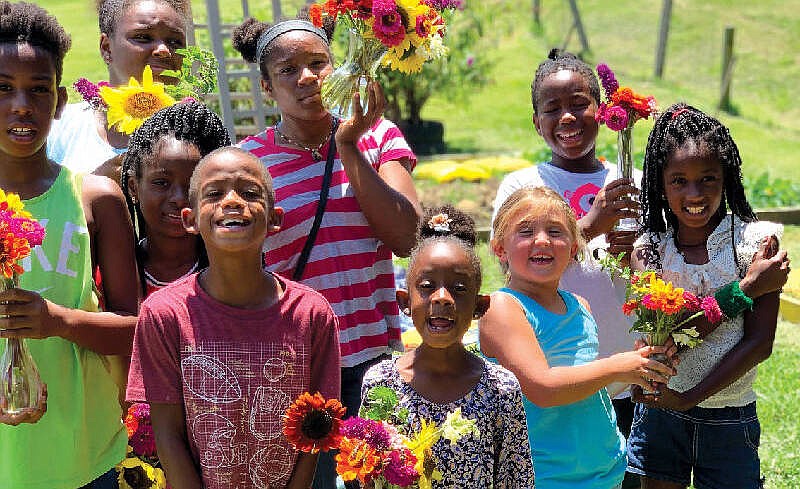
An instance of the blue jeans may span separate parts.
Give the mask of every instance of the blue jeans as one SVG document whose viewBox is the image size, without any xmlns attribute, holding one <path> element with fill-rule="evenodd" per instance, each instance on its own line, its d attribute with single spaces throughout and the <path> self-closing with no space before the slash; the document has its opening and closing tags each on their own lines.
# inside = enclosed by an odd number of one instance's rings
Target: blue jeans
<svg viewBox="0 0 800 489">
<path fill-rule="evenodd" d="M 361 388 L 363 377 L 368 369 L 381 361 L 392 358 L 387 354 L 357 365 L 353 367 L 345 367 L 341 369 L 341 402 L 346 408 L 346 417 L 357 416 L 361 403 Z M 336 489 L 336 464 L 334 458 L 336 451 L 320 452 L 313 484 L 313 489 Z M 358 488 L 360 484 L 356 481 L 345 485 L 350 489 Z"/>
<path fill-rule="evenodd" d="M 641 404 L 636 404 L 631 433 L 628 442 L 628 471 L 650 478 L 677 483 L 688 486 L 692 478 L 696 489 L 758 489 L 764 486 L 760 471 L 758 448 L 760 441 L 760 425 L 756 411 L 756 402 L 741 407 L 709 408 L 696 407 L 684 412 L 651 408 Z"/>
<path fill-rule="evenodd" d="M 119 489 L 118 478 L 118 474 L 117 469 L 113 468 L 107 472 L 88 484 L 78 489 Z"/>
</svg>

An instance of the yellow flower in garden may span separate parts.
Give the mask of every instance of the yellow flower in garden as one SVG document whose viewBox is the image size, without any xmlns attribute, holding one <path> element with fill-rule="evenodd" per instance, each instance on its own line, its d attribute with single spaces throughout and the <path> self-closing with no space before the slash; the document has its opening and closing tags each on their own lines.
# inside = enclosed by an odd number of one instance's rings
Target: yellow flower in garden
<svg viewBox="0 0 800 489">
<path fill-rule="evenodd" d="M 167 94 L 163 83 L 153 81 L 153 76 L 151 68 L 148 64 L 144 69 L 141 86 L 135 78 L 131 77 L 128 85 L 116 88 L 109 86 L 100 86 L 100 95 L 108 107 L 107 117 L 109 127 L 116 125 L 117 130 L 126 134 L 131 134 L 148 118 L 161 109 L 175 104 L 175 100 Z"/>
</svg>

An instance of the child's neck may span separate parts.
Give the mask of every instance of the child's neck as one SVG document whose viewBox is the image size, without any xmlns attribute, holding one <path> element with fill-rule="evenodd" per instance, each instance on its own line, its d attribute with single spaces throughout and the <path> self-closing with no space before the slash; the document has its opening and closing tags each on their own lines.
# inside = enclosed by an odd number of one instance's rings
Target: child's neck
<svg viewBox="0 0 800 489">
<path fill-rule="evenodd" d="M 0 186 L 4 191 L 16 193 L 24 200 L 36 197 L 44 193 L 52 186 L 60 171 L 60 166 L 47 159 L 44 145 L 37 154 L 24 158 L 15 158 L 8 155 L 0 155 Z"/>
<path fill-rule="evenodd" d="M 187 234 L 185 237 L 175 238 L 160 236 L 148 236 L 143 244 L 147 253 L 145 268 L 153 277 L 163 282 L 171 282 L 181 277 L 196 264 L 198 259 L 197 252 L 198 238 L 196 236 Z"/>
<path fill-rule="evenodd" d="M 551 157 L 551 164 L 566 171 L 573 173 L 592 173 L 601 170 L 603 167 L 602 163 L 596 159 L 594 148 L 585 155 L 577 159 L 569 159 L 552 152 Z"/>
<path fill-rule="evenodd" d="M 207 293 L 215 299 L 227 305 L 244 309 L 265 309 L 275 304 L 281 297 L 284 291 L 282 286 L 275 276 L 263 269 L 260 252 L 256 254 L 232 255 L 221 256 L 209 252 L 209 266 L 199 277 L 200 284 Z"/>
<path fill-rule="evenodd" d="M 512 277 L 508 284 L 508 288 L 522 293 L 534 300 L 545 309 L 550 312 L 558 314 L 562 314 L 566 313 L 566 306 L 562 297 L 558 292 L 558 282 L 553 283 L 551 282 L 544 283 L 516 280 Z"/>
<path fill-rule="evenodd" d="M 412 351 L 405 354 L 397 362 L 397 368 L 403 380 L 411 385 L 417 393 L 430 401 L 440 403 L 449 403 L 462 398 L 473 389 L 480 379 L 483 371 L 483 364 L 477 357 L 466 350 L 461 342 L 446 348 L 433 348 L 423 343 Z"/>
</svg>

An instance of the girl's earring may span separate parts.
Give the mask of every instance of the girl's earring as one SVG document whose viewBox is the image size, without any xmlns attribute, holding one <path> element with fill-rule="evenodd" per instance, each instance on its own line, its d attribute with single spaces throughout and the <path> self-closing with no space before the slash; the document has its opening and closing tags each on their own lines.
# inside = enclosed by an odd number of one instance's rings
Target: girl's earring
<svg viewBox="0 0 800 489">
<path fill-rule="evenodd" d="M 131 197 L 131 200 L 132 204 L 136 205 L 137 203 L 137 199 L 135 197 Z"/>
</svg>

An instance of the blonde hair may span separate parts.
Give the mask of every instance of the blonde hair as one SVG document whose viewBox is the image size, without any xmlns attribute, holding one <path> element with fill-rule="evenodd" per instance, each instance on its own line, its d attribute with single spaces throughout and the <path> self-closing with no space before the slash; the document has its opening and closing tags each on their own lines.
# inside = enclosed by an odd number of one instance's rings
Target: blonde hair
<svg viewBox="0 0 800 489">
<path fill-rule="evenodd" d="M 529 216 L 538 217 L 548 215 L 561 217 L 565 226 L 573 241 L 577 246 L 576 258 L 580 259 L 586 243 L 579 229 L 574 212 L 566 201 L 555 191 L 547 187 L 541 186 L 539 187 L 524 187 L 513 192 L 498 209 L 492 225 L 493 236 L 491 243 L 493 248 L 502 243 L 507 235 L 512 232 L 515 224 L 512 220 L 523 211 Z M 507 276 L 509 272 L 508 264 L 501 261 L 501 268 Z"/>
</svg>

